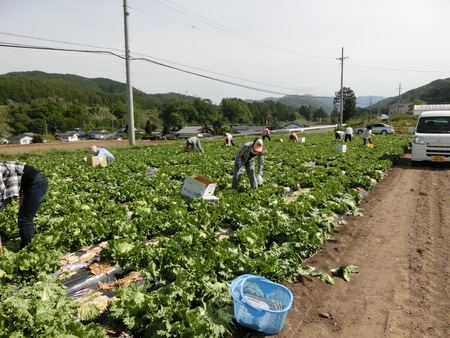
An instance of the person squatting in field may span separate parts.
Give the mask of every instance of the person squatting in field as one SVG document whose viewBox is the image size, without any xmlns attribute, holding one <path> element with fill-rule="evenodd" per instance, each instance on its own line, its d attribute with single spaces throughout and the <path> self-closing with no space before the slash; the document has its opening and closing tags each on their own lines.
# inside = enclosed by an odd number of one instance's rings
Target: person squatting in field
<svg viewBox="0 0 450 338">
<path fill-rule="evenodd" d="M 223 141 L 224 139 L 225 145 L 226 146 L 235 146 L 234 139 L 233 141 L 233 136 L 229 133 L 224 133 L 222 137 Z"/>
<path fill-rule="evenodd" d="M 48 182 L 45 176 L 32 166 L 22 162 L 7 161 L 3 161 L 0 165 L 0 211 L 11 202 L 13 197 L 19 197 L 18 227 L 21 239 L 20 248 L 22 248 L 29 244 L 34 236 L 34 218 L 48 190 Z"/>
<path fill-rule="evenodd" d="M 248 177 L 250 181 L 250 185 L 252 189 L 256 189 L 263 183 L 262 174 L 264 162 L 264 156 L 267 152 L 265 148 L 263 148 L 263 139 L 256 139 L 252 142 L 247 142 L 242 145 L 238 151 L 235 158 L 233 174 L 232 185 L 232 189 L 237 190 L 240 179 L 243 174 L 245 169 Z M 258 170 L 255 176 L 255 157 L 258 157 Z"/>
<path fill-rule="evenodd" d="M 90 150 L 90 153 L 94 155 L 95 156 L 106 156 L 107 162 L 111 162 L 115 161 L 115 159 L 113 155 L 107 150 L 104 148 L 97 147 L 96 145 L 93 145 Z"/>
<path fill-rule="evenodd" d="M 290 134 L 289 139 L 290 142 L 296 142 L 298 141 L 298 137 L 296 133 L 294 133 L 294 132 Z"/>
<path fill-rule="evenodd" d="M 191 137 L 186 140 L 186 145 L 184 149 L 185 152 L 190 152 L 195 150 L 196 147 L 200 152 L 203 152 L 199 138 L 195 136 Z"/>
</svg>

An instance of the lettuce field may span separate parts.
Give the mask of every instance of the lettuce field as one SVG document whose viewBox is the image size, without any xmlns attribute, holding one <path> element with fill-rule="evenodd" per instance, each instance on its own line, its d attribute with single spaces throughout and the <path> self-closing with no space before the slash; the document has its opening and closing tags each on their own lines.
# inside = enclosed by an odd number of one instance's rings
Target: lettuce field
<svg viewBox="0 0 450 338">
<path fill-rule="evenodd" d="M 239 147 L 222 147 L 222 139 L 201 141 L 205 152 L 183 153 L 183 142 L 111 150 L 117 159 L 106 167 L 90 167 L 83 160 L 84 154 L 80 152 L 67 153 L 63 156 L 30 156 L 25 162 L 38 168 L 49 180 L 49 190 L 35 220 L 36 235 L 31 244 L 18 251 L 17 224 L 18 200 L 0 213 L 0 231 L 4 252 L 0 259 L 0 337 L 102 337 L 118 335 L 122 332 L 138 337 L 226 337 L 232 333 L 235 326 L 230 308 L 233 304 L 228 289 L 233 278 L 247 273 L 263 276 L 275 282 L 294 281 L 303 270 L 301 264 L 324 244 L 333 228 L 343 226 L 342 215 L 361 212 L 358 206 L 363 195 L 383 176 L 410 145 L 410 135 L 374 136 L 374 147 L 364 147 L 359 136 L 347 144 L 347 152 L 337 152 L 332 133 L 313 133 L 304 135 L 306 143 L 289 143 L 287 135 L 281 135 L 285 142 L 265 142 L 267 152 L 263 174 L 264 184 L 257 190 L 251 190 L 246 174 L 242 177 L 238 191 L 230 190 L 234 157 Z M 94 300 L 97 286 L 81 300 L 67 294 L 67 287 L 72 271 L 60 269 L 68 254 L 96 245 L 99 265 L 117 272 L 109 283 L 99 283 L 105 303 Z M 182 196 L 181 191 L 185 177 L 201 175 L 218 183 L 214 194 L 220 200 L 214 203 Z M 116 281 L 136 276 L 131 283 L 121 284 Z M 236 137 L 237 145 L 254 139 Z M 107 269 L 103 268 L 96 274 L 107 275 Z"/>
</svg>

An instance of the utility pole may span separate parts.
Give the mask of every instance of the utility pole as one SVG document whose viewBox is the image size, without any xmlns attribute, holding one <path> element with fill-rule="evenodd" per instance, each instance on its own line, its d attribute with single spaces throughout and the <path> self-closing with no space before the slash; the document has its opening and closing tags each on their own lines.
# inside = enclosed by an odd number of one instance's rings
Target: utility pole
<svg viewBox="0 0 450 338">
<path fill-rule="evenodd" d="M 400 98 L 401 88 L 402 90 L 401 86 L 401 82 L 399 85 L 398 91 L 399 90 L 398 98 L 397 103 L 397 114 L 399 114 L 399 110 Z"/>
<path fill-rule="evenodd" d="M 134 117 L 133 94 L 131 81 L 130 60 L 130 51 L 128 37 L 128 19 L 129 13 L 127 10 L 127 0 L 123 0 L 124 14 L 124 21 L 125 43 L 125 48 L 126 70 L 127 94 L 127 100 L 128 122 L 128 127 L 129 145 L 135 145 L 135 134 Z"/>
<path fill-rule="evenodd" d="M 380 109 L 380 101 L 378 101 L 377 118 L 379 120 L 381 120 Z"/>
<path fill-rule="evenodd" d="M 370 97 L 369 110 L 369 121 L 370 121 L 372 117 L 371 118 L 372 104 L 372 97 Z"/>
<path fill-rule="evenodd" d="M 341 81 L 340 100 L 340 121 L 339 126 L 342 127 L 343 123 L 343 108 L 344 104 L 343 95 L 343 69 L 344 59 L 348 58 L 346 57 L 344 58 L 344 49 L 342 46 L 341 57 L 336 59 L 341 61 Z"/>
</svg>

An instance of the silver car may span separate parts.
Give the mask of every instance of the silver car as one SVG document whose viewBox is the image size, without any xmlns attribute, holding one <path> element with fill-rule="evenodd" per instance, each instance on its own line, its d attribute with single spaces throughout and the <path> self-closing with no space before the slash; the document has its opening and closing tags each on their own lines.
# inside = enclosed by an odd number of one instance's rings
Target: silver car
<svg viewBox="0 0 450 338">
<path fill-rule="evenodd" d="M 372 133 L 375 134 L 383 134 L 381 135 L 394 134 L 395 132 L 394 127 L 391 126 L 386 124 L 380 123 L 374 123 L 369 125 L 372 127 Z M 363 131 L 367 128 L 365 127 L 361 127 L 363 128 L 356 128 L 354 132 L 360 135 L 362 135 Z"/>
</svg>

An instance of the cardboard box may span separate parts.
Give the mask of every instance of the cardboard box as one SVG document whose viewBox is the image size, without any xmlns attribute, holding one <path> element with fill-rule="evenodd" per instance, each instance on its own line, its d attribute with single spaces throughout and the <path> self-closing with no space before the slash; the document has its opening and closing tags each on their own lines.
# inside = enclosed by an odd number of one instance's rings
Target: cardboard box
<svg viewBox="0 0 450 338">
<path fill-rule="evenodd" d="M 298 138 L 297 142 L 300 143 L 304 143 L 305 141 L 305 137 L 301 137 L 299 138 Z"/>
<path fill-rule="evenodd" d="M 107 166 L 107 161 L 106 156 L 100 155 L 102 156 L 88 156 L 86 159 L 86 163 L 92 166 L 95 166 L 100 165 L 104 167 Z"/>
<path fill-rule="evenodd" d="M 336 147 L 336 151 L 346 152 L 347 146 L 342 144 L 337 144 Z"/>
<path fill-rule="evenodd" d="M 198 175 L 195 177 L 186 177 L 181 193 L 184 197 L 185 196 L 192 198 L 202 198 L 208 200 L 213 199 L 217 199 L 213 195 L 215 189 L 217 184 L 214 182 L 202 176 Z"/>
</svg>

